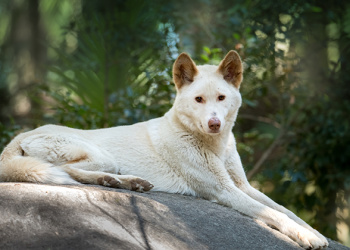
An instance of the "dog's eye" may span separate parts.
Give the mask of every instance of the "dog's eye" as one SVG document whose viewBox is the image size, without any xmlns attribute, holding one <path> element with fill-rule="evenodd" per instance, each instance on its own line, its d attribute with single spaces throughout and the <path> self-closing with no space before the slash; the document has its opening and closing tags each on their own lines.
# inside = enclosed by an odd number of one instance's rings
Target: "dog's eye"
<svg viewBox="0 0 350 250">
<path fill-rule="evenodd" d="M 202 103 L 203 102 L 203 98 L 201 97 L 196 97 L 195 99 L 198 103 Z"/>
<path fill-rule="evenodd" d="M 225 97 L 224 95 L 220 95 L 218 98 L 218 100 L 222 101 L 226 98 Z"/>
</svg>

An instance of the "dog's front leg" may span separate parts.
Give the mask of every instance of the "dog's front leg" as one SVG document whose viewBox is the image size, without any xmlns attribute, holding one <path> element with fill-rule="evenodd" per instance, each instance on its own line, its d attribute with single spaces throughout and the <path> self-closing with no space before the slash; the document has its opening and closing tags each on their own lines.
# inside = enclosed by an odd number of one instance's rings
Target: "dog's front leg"
<svg viewBox="0 0 350 250">
<path fill-rule="evenodd" d="M 278 204 L 262 193 L 251 186 L 247 179 L 239 156 L 237 151 L 235 147 L 231 147 L 228 153 L 228 156 L 225 163 L 225 166 L 230 176 L 233 180 L 236 186 L 252 198 L 265 205 L 271 208 L 287 215 L 291 219 L 298 223 L 300 225 L 314 233 L 314 234 L 320 238 L 320 240 L 324 242 L 324 246 L 328 246 L 328 242 L 326 238 L 316 230 L 314 229 L 301 219 L 292 212 L 284 207 Z"/>
<path fill-rule="evenodd" d="M 259 202 L 252 198 L 241 190 L 233 185 L 229 185 L 231 186 L 227 186 L 220 192 L 215 197 L 219 203 L 231 207 L 236 210 L 247 215 L 259 220 L 278 229 L 282 233 L 288 236 L 295 241 L 304 248 L 320 248 L 326 245 L 324 241 L 322 240 L 309 230 L 303 227 L 290 218 L 286 215 Z"/>
</svg>

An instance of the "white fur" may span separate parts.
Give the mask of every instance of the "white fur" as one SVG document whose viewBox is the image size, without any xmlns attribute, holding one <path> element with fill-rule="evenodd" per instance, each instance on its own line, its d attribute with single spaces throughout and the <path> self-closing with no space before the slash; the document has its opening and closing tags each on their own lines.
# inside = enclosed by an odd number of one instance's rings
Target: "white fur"
<svg viewBox="0 0 350 250">
<path fill-rule="evenodd" d="M 24 181 L 46 183 L 73 184 L 77 181 L 96 184 L 96 178 L 110 172 L 112 177 L 120 181 L 129 180 L 137 176 L 151 182 L 154 186 L 153 190 L 199 196 L 233 208 L 245 214 L 275 227 L 305 248 L 328 246 L 327 240 L 295 215 L 250 186 L 246 178 L 236 147 L 236 142 L 231 131 L 241 104 L 241 96 L 237 87 L 225 81 L 217 66 L 206 65 L 197 67 L 198 71 L 192 83 L 179 87 L 174 105 L 163 117 L 132 125 L 104 129 L 84 131 L 60 126 L 48 125 L 17 136 L 6 148 L 0 157 L 0 181 Z M 219 132 L 212 133 L 207 122 L 215 116 L 222 122 Z M 200 104 L 194 99 L 200 95 L 204 101 Z M 222 101 L 217 100 L 220 95 L 227 97 Z"/>
</svg>

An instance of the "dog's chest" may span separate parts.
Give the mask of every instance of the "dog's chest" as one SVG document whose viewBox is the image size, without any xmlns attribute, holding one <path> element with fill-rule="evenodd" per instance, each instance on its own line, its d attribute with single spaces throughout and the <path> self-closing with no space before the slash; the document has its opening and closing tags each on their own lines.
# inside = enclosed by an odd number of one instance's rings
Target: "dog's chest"
<svg viewBox="0 0 350 250">
<path fill-rule="evenodd" d="M 186 167 L 186 169 L 190 168 L 190 167 L 202 169 L 206 171 L 213 168 L 216 165 L 224 163 L 225 159 L 224 160 L 225 155 L 223 149 L 222 152 L 216 149 L 214 144 L 209 146 L 207 141 L 197 138 L 192 135 L 188 133 L 183 133 L 178 135 L 178 139 L 171 142 L 169 142 L 162 146 L 162 150 L 166 148 L 166 153 L 168 160 L 172 158 L 172 163 L 173 167 L 180 166 Z"/>
</svg>

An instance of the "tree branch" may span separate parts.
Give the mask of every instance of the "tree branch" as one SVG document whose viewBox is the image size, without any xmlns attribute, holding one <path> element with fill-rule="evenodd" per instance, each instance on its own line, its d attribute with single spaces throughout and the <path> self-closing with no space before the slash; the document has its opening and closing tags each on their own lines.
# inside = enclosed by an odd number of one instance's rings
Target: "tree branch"
<svg viewBox="0 0 350 250">
<path fill-rule="evenodd" d="M 252 120 L 266 123 L 271 125 L 279 129 L 281 129 L 281 125 L 277 122 L 269 118 L 265 117 L 252 115 L 246 114 L 241 114 L 240 113 L 239 118 L 249 119 Z"/>
<path fill-rule="evenodd" d="M 282 140 L 285 135 L 289 129 L 290 125 L 295 119 L 299 113 L 300 112 L 295 112 L 294 114 L 290 116 L 285 125 L 284 128 L 281 128 L 282 127 L 279 123 L 278 125 L 280 126 L 281 129 L 279 134 L 277 137 L 273 142 L 262 155 L 258 161 L 257 161 L 253 167 L 247 174 L 248 181 L 249 180 L 257 173 L 261 170 L 263 164 L 275 149 L 279 144 Z"/>
<path fill-rule="evenodd" d="M 270 155 L 281 141 L 285 133 L 284 131 L 281 131 L 279 135 L 262 155 L 259 160 L 255 163 L 254 167 L 247 173 L 247 177 L 249 181 L 257 172 L 259 172 L 263 164 Z"/>
</svg>

